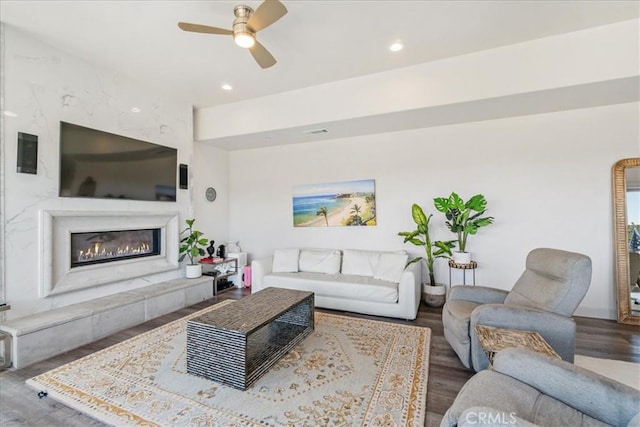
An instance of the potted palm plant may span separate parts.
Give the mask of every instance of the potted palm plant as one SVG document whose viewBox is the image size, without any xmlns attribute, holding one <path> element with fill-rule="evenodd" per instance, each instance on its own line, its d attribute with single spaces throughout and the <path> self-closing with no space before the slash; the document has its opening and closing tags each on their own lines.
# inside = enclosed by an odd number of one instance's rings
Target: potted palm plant
<svg viewBox="0 0 640 427">
<path fill-rule="evenodd" d="M 179 235 L 186 235 L 180 240 L 179 257 L 178 261 L 181 262 L 187 257 L 189 258 L 189 262 L 186 266 L 186 278 L 197 278 L 202 276 L 202 266 L 196 262 L 195 257 L 204 255 L 205 253 L 204 249 L 208 242 L 207 238 L 203 237 L 203 232 L 194 229 L 193 226 L 195 219 L 187 219 L 186 221 L 187 227 Z"/>
<path fill-rule="evenodd" d="M 471 261 L 471 254 L 466 250 L 467 240 L 469 235 L 475 235 L 479 228 L 487 226 L 493 223 L 494 217 L 482 217 L 486 211 L 487 202 L 485 198 L 482 194 L 477 194 L 473 196 L 466 202 L 453 191 L 449 197 L 442 197 L 434 198 L 434 206 L 440 212 L 445 214 L 447 220 L 445 223 L 450 230 L 457 235 L 458 250 L 453 253 L 454 261 L 460 264 L 469 264 Z"/>
<path fill-rule="evenodd" d="M 455 246 L 455 240 L 447 241 L 432 241 L 429 232 L 429 224 L 432 214 L 426 215 L 421 207 L 416 204 L 412 204 L 412 217 L 417 227 L 412 231 L 399 232 L 398 235 L 404 237 L 404 243 L 409 242 L 416 246 L 420 246 L 424 248 L 426 256 L 425 260 L 428 268 L 429 276 L 429 284 L 423 286 L 424 295 L 424 299 L 427 304 L 434 307 L 439 307 L 443 305 L 445 300 L 446 289 L 443 284 L 438 284 L 435 279 L 434 268 L 435 259 L 440 258 L 447 258 L 452 255 L 451 249 Z M 409 261 L 409 264 L 420 261 L 424 257 L 417 257 Z"/>
</svg>

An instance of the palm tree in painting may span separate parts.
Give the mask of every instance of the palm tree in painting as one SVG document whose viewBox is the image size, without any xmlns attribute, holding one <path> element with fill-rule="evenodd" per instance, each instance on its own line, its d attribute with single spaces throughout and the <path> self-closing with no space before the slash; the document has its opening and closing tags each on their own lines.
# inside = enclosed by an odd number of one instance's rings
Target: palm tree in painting
<svg viewBox="0 0 640 427">
<path fill-rule="evenodd" d="M 359 226 L 364 224 L 360 215 L 361 211 L 361 207 L 357 204 L 354 204 L 351 209 L 352 215 L 350 220 L 349 221 L 349 225 L 354 225 Z"/>
<path fill-rule="evenodd" d="M 318 216 L 322 215 L 325 219 L 326 225 L 328 228 L 328 221 L 327 214 L 328 212 L 326 207 L 322 207 L 317 210 L 316 215 Z"/>
</svg>

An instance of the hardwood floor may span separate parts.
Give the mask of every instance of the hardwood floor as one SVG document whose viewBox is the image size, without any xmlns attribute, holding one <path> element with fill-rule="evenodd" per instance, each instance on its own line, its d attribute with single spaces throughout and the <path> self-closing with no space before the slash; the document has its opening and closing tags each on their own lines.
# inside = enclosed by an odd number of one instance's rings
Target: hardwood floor
<svg viewBox="0 0 640 427">
<path fill-rule="evenodd" d="M 98 341 L 44 361 L 16 371 L 4 371 L 0 373 L 0 426 L 45 426 L 49 427 L 100 426 L 105 425 L 49 398 L 38 399 L 36 392 L 24 384 L 26 379 L 127 339 L 131 337 L 177 319 L 225 299 L 239 299 L 249 290 L 232 290 L 217 297 L 117 333 Z M 416 320 L 408 323 L 428 327 L 432 330 L 429 378 L 425 426 L 438 426 L 444 413 L 451 404 L 461 387 L 473 374 L 462 366 L 455 354 L 444 339 L 441 318 L 441 309 L 433 309 L 422 304 Z M 634 326 L 620 325 L 613 321 L 587 318 L 576 318 L 577 326 L 577 353 L 587 356 L 622 360 L 640 363 L 640 328 Z M 385 319 L 348 313 L 339 313 L 349 316 L 370 318 L 400 323 L 407 323 L 401 320 Z"/>
</svg>

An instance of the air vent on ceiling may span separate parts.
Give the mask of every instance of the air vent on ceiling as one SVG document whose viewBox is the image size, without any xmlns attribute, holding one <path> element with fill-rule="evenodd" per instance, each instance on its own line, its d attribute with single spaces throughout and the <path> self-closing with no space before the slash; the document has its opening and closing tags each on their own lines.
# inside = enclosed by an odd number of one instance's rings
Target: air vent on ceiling
<svg viewBox="0 0 640 427">
<path fill-rule="evenodd" d="M 309 130 L 303 131 L 304 134 L 313 135 L 328 133 L 328 130 L 326 129 L 316 129 L 312 130 Z"/>
</svg>

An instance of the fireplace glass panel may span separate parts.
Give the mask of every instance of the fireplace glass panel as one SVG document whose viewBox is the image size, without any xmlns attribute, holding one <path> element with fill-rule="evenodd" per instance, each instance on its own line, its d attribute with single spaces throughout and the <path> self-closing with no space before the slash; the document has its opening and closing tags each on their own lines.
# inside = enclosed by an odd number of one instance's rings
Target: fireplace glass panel
<svg viewBox="0 0 640 427">
<path fill-rule="evenodd" d="M 87 265 L 110 262 L 128 259 L 160 255 L 160 228 L 156 229 L 147 229 L 112 231 L 104 231 L 75 233 L 71 233 L 71 268 Z"/>
</svg>

